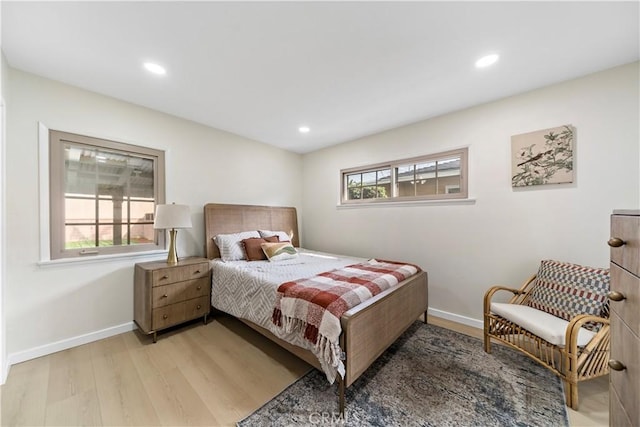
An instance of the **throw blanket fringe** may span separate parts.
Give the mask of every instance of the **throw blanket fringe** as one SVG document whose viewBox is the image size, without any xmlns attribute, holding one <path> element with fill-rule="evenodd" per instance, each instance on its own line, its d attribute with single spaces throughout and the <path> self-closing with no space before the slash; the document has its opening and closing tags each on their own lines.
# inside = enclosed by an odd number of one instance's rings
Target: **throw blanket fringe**
<svg viewBox="0 0 640 427">
<path fill-rule="evenodd" d="M 315 343 L 315 354 L 330 364 L 330 366 L 337 367 L 342 355 L 339 345 L 332 345 L 328 338 L 318 334 L 318 328 L 300 319 L 283 315 L 279 309 L 274 309 L 274 324 L 282 328 L 284 332 L 288 333 L 304 331 L 304 337 L 309 341 Z"/>
<path fill-rule="evenodd" d="M 348 266 L 312 277 L 284 283 L 279 286 L 277 298 L 272 317 L 273 323 L 287 333 L 296 333 L 301 335 L 308 341 L 314 344 L 314 353 L 321 361 L 334 368 L 340 368 L 342 351 L 339 344 L 341 329 L 340 318 L 346 311 L 415 274 L 422 270 L 418 266 L 390 261 L 380 261 L 373 259 L 367 262 Z M 330 383 L 335 378 L 329 378 Z"/>
</svg>

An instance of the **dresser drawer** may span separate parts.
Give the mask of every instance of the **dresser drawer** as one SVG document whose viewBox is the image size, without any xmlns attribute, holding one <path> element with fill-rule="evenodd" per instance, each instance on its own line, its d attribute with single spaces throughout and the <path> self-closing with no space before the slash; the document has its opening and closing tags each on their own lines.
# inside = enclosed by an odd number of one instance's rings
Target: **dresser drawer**
<svg viewBox="0 0 640 427">
<path fill-rule="evenodd" d="M 191 319 L 203 316 L 209 312 L 211 303 L 209 296 L 204 296 L 194 299 L 186 301 L 186 318 Z"/>
<path fill-rule="evenodd" d="M 632 425 L 636 426 L 640 424 L 640 406 L 637 401 L 640 391 L 640 384 L 638 380 L 640 377 L 640 352 L 638 352 L 638 346 L 639 340 L 614 312 L 611 316 L 611 336 L 616 338 L 611 343 L 611 351 L 610 358 L 621 362 L 627 368 L 621 371 L 616 371 L 612 369 L 610 372 L 610 382 L 611 388 L 615 391 L 627 413 Z"/>
<path fill-rule="evenodd" d="M 181 266 L 180 268 L 166 268 L 154 270 L 152 274 L 153 277 L 152 282 L 152 286 L 160 286 L 176 282 L 200 278 L 208 277 L 209 273 L 209 264 L 206 262 L 202 263 Z"/>
<path fill-rule="evenodd" d="M 205 278 L 197 279 L 184 282 L 184 299 L 191 299 L 209 295 L 209 290 L 211 285 L 208 277 Z"/>
<path fill-rule="evenodd" d="M 186 310 L 187 302 L 181 302 L 175 304 L 153 309 L 153 330 L 159 330 L 177 324 L 184 322 L 187 319 L 186 314 Z"/>
<path fill-rule="evenodd" d="M 619 238 L 625 243 L 619 247 L 611 247 L 610 253 L 611 257 L 611 261 L 636 275 L 640 276 L 640 216 L 612 215 L 611 220 L 611 238 Z"/>
<path fill-rule="evenodd" d="M 160 307 L 184 301 L 186 299 L 184 293 L 186 282 L 179 282 L 162 286 L 152 287 L 152 308 Z"/>
<path fill-rule="evenodd" d="M 612 262 L 610 271 L 611 277 L 611 290 L 620 293 L 626 298 L 620 301 L 610 300 L 610 305 L 611 311 L 616 313 L 619 317 L 636 335 L 640 336 L 640 278 L 631 274 Z"/>
<path fill-rule="evenodd" d="M 610 395 L 610 406 L 609 404 L 610 416 L 609 425 L 612 427 L 636 427 L 638 426 L 633 426 L 614 389 L 612 387 Z"/>
</svg>

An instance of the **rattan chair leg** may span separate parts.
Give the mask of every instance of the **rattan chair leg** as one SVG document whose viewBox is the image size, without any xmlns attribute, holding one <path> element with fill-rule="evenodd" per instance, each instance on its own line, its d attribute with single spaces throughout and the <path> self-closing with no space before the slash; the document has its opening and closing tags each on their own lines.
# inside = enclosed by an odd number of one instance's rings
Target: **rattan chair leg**
<svg viewBox="0 0 640 427">
<path fill-rule="evenodd" d="M 565 381 L 565 394 L 566 406 L 574 410 L 578 410 L 578 391 L 577 384 L 572 384 L 568 381 Z"/>
<path fill-rule="evenodd" d="M 491 352 L 491 343 L 489 335 L 485 332 L 484 335 L 484 350 L 485 352 L 490 354 Z"/>
</svg>

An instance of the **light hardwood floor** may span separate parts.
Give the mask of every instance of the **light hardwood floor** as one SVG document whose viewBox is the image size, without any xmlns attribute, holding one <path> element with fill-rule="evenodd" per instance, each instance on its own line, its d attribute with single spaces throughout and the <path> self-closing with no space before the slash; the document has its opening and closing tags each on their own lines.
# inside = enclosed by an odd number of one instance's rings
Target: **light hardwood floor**
<svg viewBox="0 0 640 427">
<path fill-rule="evenodd" d="M 152 344 L 150 337 L 130 332 L 15 365 L 11 368 L 7 383 L 0 388 L 1 402 L 0 422 L 2 426 L 34 426 L 49 425 L 68 426 L 189 425 L 230 426 L 251 413 L 309 370 L 309 365 L 275 345 L 235 319 L 219 315 L 210 324 L 194 323 L 160 335 L 157 344 Z M 569 410 L 571 426 L 608 426 L 608 385 L 605 378 L 580 384 L 580 412 Z M 429 318 L 430 323 L 480 337 L 482 331 L 436 318 Z"/>
</svg>

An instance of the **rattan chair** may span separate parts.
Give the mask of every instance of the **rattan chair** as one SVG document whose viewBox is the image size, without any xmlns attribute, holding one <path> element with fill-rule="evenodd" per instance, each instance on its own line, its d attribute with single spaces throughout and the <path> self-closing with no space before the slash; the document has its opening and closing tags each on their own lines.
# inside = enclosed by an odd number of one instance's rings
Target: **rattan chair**
<svg viewBox="0 0 640 427">
<path fill-rule="evenodd" d="M 491 338 L 525 354 L 550 370 L 564 381 L 566 405 L 574 410 L 578 410 L 578 382 L 609 374 L 608 365 L 610 346 L 608 302 L 606 296 L 608 292 L 608 270 L 599 269 L 600 277 L 596 280 L 601 280 L 597 294 L 601 303 L 599 316 L 587 313 L 575 315 L 567 320 L 537 309 L 534 298 L 539 298 L 544 281 L 538 280 L 539 274 L 528 279 L 520 289 L 514 289 L 502 286 L 491 287 L 484 296 L 484 351 L 491 354 Z M 495 295 L 503 291 L 513 294 L 506 304 L 491 301 Z M 540 323 L 553 323 L 556 330 L 551 338 L 548 331 L 540 331 Z M 589 268 L 563 263 L 584 269 Z M 562 274 L 563 280 L 567 280 L 567 275 Z M 570 287 L 577 284 L 562 284 Z M 578 288 L 585 283 L 577 283 Z"/>
</svg>

